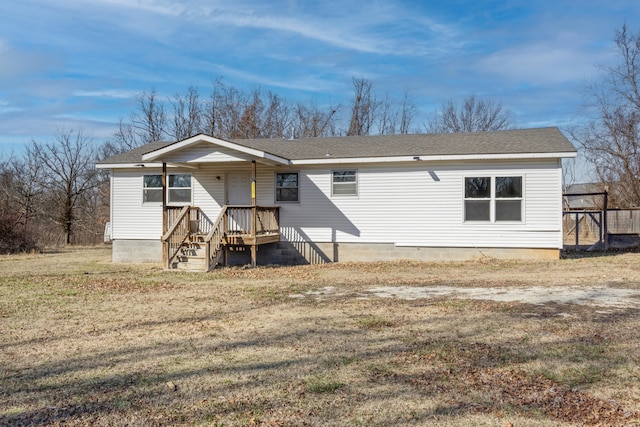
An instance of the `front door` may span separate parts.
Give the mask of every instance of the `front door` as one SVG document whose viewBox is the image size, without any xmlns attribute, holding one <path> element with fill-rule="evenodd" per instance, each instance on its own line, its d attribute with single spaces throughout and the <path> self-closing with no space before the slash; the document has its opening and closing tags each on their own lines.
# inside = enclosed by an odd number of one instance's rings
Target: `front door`
<svg viewBox="0 0 640 427">
<path fill-rule="evenodd" d="M 240 205 L 249 206 L 251 203 L 251 182 L 249 173 L 228 173 L 226 179 L 226 199 L 227 205 L 235 206 Z M 251 211 L 246 209 L 236 208 L 228 208 L 227 212 L 228 218 L 227 228 L 229 233 L 234 234 L 248 234 L 251 230 Z"/>
<path fill-rule="evenodd" d="M 251 205 L 251 182 L 249 173 L 228 173 L 226 181 L 226 205 Z"/>
</svg>

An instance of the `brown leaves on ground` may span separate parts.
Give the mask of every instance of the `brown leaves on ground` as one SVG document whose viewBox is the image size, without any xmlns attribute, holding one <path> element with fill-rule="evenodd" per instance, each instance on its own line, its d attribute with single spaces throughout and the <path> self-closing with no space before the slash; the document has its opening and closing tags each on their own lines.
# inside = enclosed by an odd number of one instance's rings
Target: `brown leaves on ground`
<svg viewBox="0 0 640 427">
<path fill-rule="evenodd" d="M 579 425 L 619 426 L 638 419 L 639 413 L 626 410 L 616 403 L 604 401 L 584 392 L 569 389 L 558 384 L 551 380 L 540 375 L 532 377 L 522 371 L 514 370 L 500 370 L 490 369 L 471 369 L 461 374 L 465 381 L 471 386 L 479 390 L 497 395 L 504 403 L 526 409 L 538 409 L 547 414 L 565 422 L 575 423 Z"/>
</svg>

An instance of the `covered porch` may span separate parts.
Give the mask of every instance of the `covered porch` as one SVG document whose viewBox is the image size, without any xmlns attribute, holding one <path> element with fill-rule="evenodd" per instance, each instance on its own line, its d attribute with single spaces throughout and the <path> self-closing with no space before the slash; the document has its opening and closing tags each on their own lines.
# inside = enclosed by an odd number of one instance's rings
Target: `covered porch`
<svg viewBox="0 0 640 427">
<path fill-rule="evenodd" d="M 162 191 L 162 260 L 164 268 L 170 270 L 178 268 L 207 271 L 220 264 L 227 264 L 231 250 L 250 252 L 250 265 L 255 266 L 257 262 L 257 251 L 259 246 L 280 241 L 280 212 L 278 207 L 264 205 L 268 201 L 273 201 L 273 182 L 271 178 L 276 168 L 289 165 L 287 160 L 264 152 L 204 135 L 198 135 L 143 155 L 142 160 L 162 167 L 161 183 Z M 258 162 L 260 166 L 261 205 L 258 204 Z"/>
</svg>

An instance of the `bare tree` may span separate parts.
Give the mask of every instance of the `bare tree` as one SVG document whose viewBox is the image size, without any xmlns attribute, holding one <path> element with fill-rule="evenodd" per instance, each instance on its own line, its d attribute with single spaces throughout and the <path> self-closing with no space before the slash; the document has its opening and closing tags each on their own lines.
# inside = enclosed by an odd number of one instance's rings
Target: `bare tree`
<svg viewBox="0 0 640 427">
<path fill-rule="evenodd" d="M 374 93 L 372 93 L 372 81 L 363 77 L 352 77 L 352 83 L 353 95 L 350 103 L 351 111 L 349 122 L 349 127 L 347 131 L 347 135 L 369 135 L 376 117 L 376 113 L 379 103 Z"/>
<path fill-rule="evenodd" d="M 100 157 L 104 159 L 123 152 L 131 150 L 143 144 L 142 140 L 139 138 L 131 124 L 126 122 L 121 117 L 118 128 L 114 133 L 111 138 L 106 140 L 102 146 Z"/>
<path fill-rule="evenodd" d="M 571 131 L 573 137 L 580 142 L 589 161 L 595 166 L 595 170 L 601 182 L 612 187 L 611 196 L 612 204 L 622 207 L 640 206 L 640 33 L 632 33 L 625 24 L 615 34 L 615 39 L 619 61 L 616 65 L 604 68 L 606 74 L 603 80 L 589 87 L 591 102 L 587 106 L 595 115 L 586 126 Z"/>
<path fill-rule="evenodd" d="M 3 192 L 16 215 L 17 225 L 21 226 L 25 234 L 30 232 L 30 223 L 42 212 L 40 203 L 44 192 L 42 185 L 44 175 L 44 171 L 32 147 L 28 146 L 25 150 L 24 154 L 21 158 L 13 157 L 6 163 L 5 170 L 10 178 L 10 182 L 4 181 L 7 185 L 3 185 Z"/>
<path fill-rule="evenodd" d="M 162 141 L 167 134 L 167 118 L 165 112 L 164 105 L 159 98 L 156 91 L 152 90 L 151 92 L 144 91 L 137 97 L 139 110 L 131 115 L 131 123 L 141 143 L 146 143 L 156 141 Z"/>
<path fill-rule="evenodd" d="M 398 103 L 391 100 L 388 93 L 383 101 L 379 102 L 376 113 L 378 133 L 381 135 L 390 134 L 406 134 L 410 132 L 410 127 L 415 114 L 416 107 L 410 99 L 409 93 L 405 91 L 403 97 L 402 101 Z"/>
<path fill-rule="evenodd" d="M 31 148 L 33 155 L 42 171 L 41 183 L 47 191 L 52 207 L 51 218 L 64 230 L 66 243 L 70 244 L 74 227 L 79 219 L 78 210 L 84 197 L 96 186 L 95 152 L 91 140 L 84 135 L 82 131 L 60 130 L 52 143 L 41 143 L 32 140 Z"/>
<path fill-rule="evenodd" d="M 238 133 L 232 137 L 234 138 L 245 139 L 250 139 L 261 138 L 263 129 L 262 118 L 264 110 L 264 105 L 262 101 L 260 89 L 255 89 L 246 100 L 245 104 L 241 106 L 242 113 L 240 117 L 240 121 L 238 125 Z"/>
<path fill-rule="evenodd" d="M 322 110 L 314 103 L 304 104 L 298 103 L 296 107 L 296 118 L 297 122 L 296 131 L 296 137 L 317 137 L 334 136 L 337 134 L 336 125 L 336 114 L 339 107 L 329 107 L 327 111 Z"/>
<path fill-rule="evenodd" d="M 293 127 L 294 120 L 293 111 L 290 103 L 276 94 L 269 92 L 268 95 L 268 106 L 264 113 L 262 136 L 268 138 L 281 138 L 285 136 L 285 133 Z"/>
<path fill-rule="evenodd" d="M 503 109 L 502 104 L 491 100 L 484 100 L 478 99 L 475 95 L 471 95 L 463 100 L 461 105 L 451 100 L 444 103 L 441 108 L 432 114 L 426 126 L 426 131 L 434 133 L 470 132 L 493 131 L 507 129 L 511 126 L 511 112 Z"/>
<path fill-rule="evenodd" d="M 133 149 L 150 142 L 163 140 L 165 136 L 171 135 L 167 130 L 167 118 L 164 110 L 164 106 L 154 89 L 150 92 L 144 91 L 137 96 L 138 109 L 130 114 L 128 120 L 120 118 L 118 128 L 110 138 L 102 145 L 101 150 L 100 157 L 105 158 Z"/>
<path fill-rule="evenodd" d="M 223 106 L 221 101 L 223 97 L 226 89 L 221 77 L 220 77 L 212 81 L 213 87 L 208 102 L 206 102 L 202 111 L 202 129 L 203 133 L 219 138 L 223 137 L 221 128 L 222 122 Z"/>
<path fill-rule="evenodd" d="M 412 100 L 408 91 L 405 91 L 401 105 L 401 110 L 399 122 L 399 134 L 407 134 L 411 131 L 410 127 L 416 114 L 416 107 Z"/>
<path fill-rule="evenodd" d="M 398 111 L 394 109 L 394 106 L 387 93 L 384 99 L 379 103 L 378 107 L 377 121 L 378 123 L 377 128 L 380 135 L 392 134 L 396 133 L 397 124 L 399 117 Z"/>
<path fill-rule="evenodd" d="M 171 102 L 173 109 L 173 114 L 169 134 L 170 137 L 176 140 L 182 140 L 199 133 L 202 127 L 201 122 L 203 117 L 201 104 L 198 90 L 193 86 L 189 86 L 184 95 L 177 93 Z"/>
</svg>

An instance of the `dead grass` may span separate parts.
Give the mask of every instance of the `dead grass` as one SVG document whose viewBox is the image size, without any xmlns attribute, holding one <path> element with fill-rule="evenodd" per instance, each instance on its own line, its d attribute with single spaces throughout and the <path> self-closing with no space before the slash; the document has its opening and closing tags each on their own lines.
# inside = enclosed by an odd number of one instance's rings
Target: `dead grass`
<svg viewBox="0 0 640 427">
<path fill-rule="evenodd" d="M 113 265 L 105 247 L 52 253 L 0 257 L 0 425 L 190 425 L 237 426 L 241 425 L 500 426 L 640 425 L 640 324 L 637 310 L 554 304 L 536 305 L 453 299 L 445 297 L 408 301 L 361 296 L 366 289 L 379 286 L 428 286 L 489 287 L 592 285 L 632 288 L 640 287 L 640 253 L 549 261 L 498 261 L 486 258 L 464 263 L 425 263 L 409 262 L 218 270 L 208 274 L 166 274 L 154 265 Z M 330 286 L 338 289 L 326 298 L 295 298 L 291 295 L 318 293 Z"/>
</svg>

